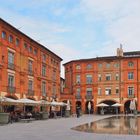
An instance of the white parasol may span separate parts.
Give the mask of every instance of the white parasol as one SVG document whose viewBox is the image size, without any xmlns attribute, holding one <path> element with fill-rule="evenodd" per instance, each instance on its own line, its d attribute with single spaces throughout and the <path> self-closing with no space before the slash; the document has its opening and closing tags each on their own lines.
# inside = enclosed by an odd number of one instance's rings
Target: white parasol
<svg viewBox="0 0 140 140">
<path fill-rule="evenodd" d="M 88 109 L 90 115 L 91 106 L 91 102 L 89 100 L 88 105 Z"/>
<path fill-rule="evenodd" d="M 100 104 L 95 105 L 98 107 L 105 107 L 110 106 L 104 103 L 100 103 Z"/>
<path fill-rule="evenodd" d="M 111 106 L 115 107 L 119 107 L 123 105 L 122 104 L 116 103 Z"/>
<path fill-rule="evenodd" d="M 68 99 L 67 102 L 66 110 L 70 110 L 70 101 Z"/>
<path fill-rule="evenodd" d="M 130 103 L 130 107 L 129 105 L 130 110 L 136 110 L 136 105 L 135 100 L 131 100 Z"/>
</svg>

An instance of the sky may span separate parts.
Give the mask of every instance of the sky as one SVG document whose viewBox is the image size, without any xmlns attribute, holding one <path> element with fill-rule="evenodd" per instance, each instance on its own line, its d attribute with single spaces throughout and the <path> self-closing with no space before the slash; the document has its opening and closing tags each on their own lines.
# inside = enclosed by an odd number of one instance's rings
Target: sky
<svg viewBox="0 0 140 140">
<path fill-rule="evenodd" d="M 116 50 L 122 43 L 124 51 L 140 51 L 140 0 L 4 0 L 6 1 L 0 0 L 0 17 L 2 18 L 24 33 L 45 46 L 52 51 L 58 55 L 63 59 L 62 64 L 72 60 L 78 59 L 91 58 L 97 57 L 104 56 L 116 55 Z M 62 68 L 61 76 L 64 77 L 64 69 Z"/>
</svg>

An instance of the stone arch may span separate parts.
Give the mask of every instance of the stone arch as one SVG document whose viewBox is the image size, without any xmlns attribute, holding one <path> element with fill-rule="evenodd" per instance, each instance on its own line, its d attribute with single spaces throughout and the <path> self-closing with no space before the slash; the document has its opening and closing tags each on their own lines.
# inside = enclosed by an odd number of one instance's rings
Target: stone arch
<svg viewBox="0 0 140 140">
<path fill-rule="evenodd" d="M 112 99 L 108 99 L 100 101 L 99 105 L 100 103 L 104 103 L 110 106 L 104 107 L 97 107 L 97 113 L 99 113 L 100 115 L 102 108 L 104 110 L 104 114 L 116 114 L 116 109 L 119 109 L 117 110 L 119 114 L 120 110 L 120 108 L 113 107 L 112 105 L 116 103 L 117 103 L 117 101 Z"/>
<path fill-rule="evenodd" d="M 128 113 L 130 113 L 130 107 L 129 109 L 130 105 L 130 101 L 132 100 L 129 99 L 125 101 L 124 104 L 124 111 Z"/>
</svg>

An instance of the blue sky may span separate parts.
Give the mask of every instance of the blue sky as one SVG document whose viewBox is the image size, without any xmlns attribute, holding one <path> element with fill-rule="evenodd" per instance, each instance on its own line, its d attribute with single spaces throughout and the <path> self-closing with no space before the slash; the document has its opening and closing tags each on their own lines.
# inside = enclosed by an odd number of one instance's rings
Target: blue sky
<svg viewBox="0 0 140 140">
<path fill-rule="evenodd" d="M 92 58 L 97 56 L 116 55 L 116 49 L 120 43 L 123 44 L 124 51 L 131 51 L 140 50 L 140 43 L 139 39 L 140 35 L 140 0 L 90 0 L 6 0 L 4 1 L 0 0 L 0 17 L 21 30 L 23 32 L 31 37 L 35 40 L 41 43 L 64 59 L 63 63 L 67 62 L 74 59 L 87 58 Z"/>
</svg>

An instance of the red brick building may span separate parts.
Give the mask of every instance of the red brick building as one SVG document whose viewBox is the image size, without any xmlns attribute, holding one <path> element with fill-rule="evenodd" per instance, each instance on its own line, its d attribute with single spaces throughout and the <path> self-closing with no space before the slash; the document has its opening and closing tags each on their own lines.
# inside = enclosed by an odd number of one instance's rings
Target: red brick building
<svg viewBox="0 0 140 140">
<path fill-rule="evenodd" d="M 122 48 L 118 48 L 117 51 L 117 56 L 99 57 L 95 58 L 87 59 L 74 60 L 64 64 L 65 70 L 65 87 L 64 92 L 61 96 L 62 100 L 66 100 L 70 99 L 72 106 L 72 112 L 76 112 L 76 105 L 80 106 L 81 109 L 83 113 L 88 113 L 88 102 L 90 101 L 92 109 L 91 108 L 91 113 L 94 112 L 96 113 L 101 111 L 101 108 L 96 106 L 98 105 L 96 104 L 105 103 L 109 105 L 109 107 L 104 107 L 105 113 L 113 113 L 117 110 L 116 109 L 115 107 L 111 107 L 113 104 L 118 103 L 122 105 L 121 107 L 117 107 L 119 108 L 118 112 L 124 112 L 124 110 L 130 111 L 129 106 L 130 106 L 130 102 L 133 98 L 136 101 L 137 105 L 137 110 L 140 111 L 140 53 L 139 51 L 133 52 L 123 52 Z"/>
<path fill-rule="evenodd" d="M 2 19 L 0 19 L 0 96 L 4 96 L 16 99 L 24 98 L 28 98 L 36 100 L 45 99 L 51 100 L 53 98 L 60 98 L 60 64 L 62 60 L 60 57 L 48 49 L 20 31 Z"/>
</svg>

